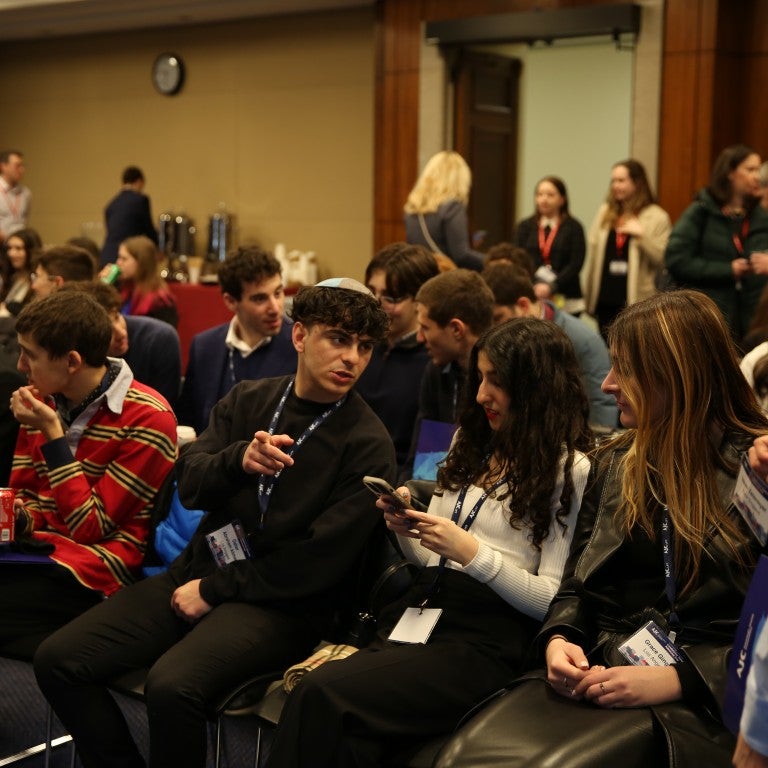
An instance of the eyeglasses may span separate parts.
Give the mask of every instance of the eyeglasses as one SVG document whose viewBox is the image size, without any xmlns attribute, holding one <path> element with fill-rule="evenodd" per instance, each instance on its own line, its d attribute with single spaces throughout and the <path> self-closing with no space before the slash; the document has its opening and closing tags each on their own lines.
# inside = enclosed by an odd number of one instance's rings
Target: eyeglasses
<svg viewBox="0 0 768 768">
<path fill-rule="evenodd" d="M 55 281 L 56 277 L 52 275 L 46 274 L 39 274 L 35 272 L 32 272 L 29 277 L 31 283 L 37 280 L 47 280 L 51 282 Z"/>
<path fill-rule="evenodd" d="M 382 305 L 390 306 L 394 306 L 403 302 L 410 298 L 411 298 L 408 294 L 400 297 L 394 297 L 381 295 L 379 299 Z"/>
</svg>

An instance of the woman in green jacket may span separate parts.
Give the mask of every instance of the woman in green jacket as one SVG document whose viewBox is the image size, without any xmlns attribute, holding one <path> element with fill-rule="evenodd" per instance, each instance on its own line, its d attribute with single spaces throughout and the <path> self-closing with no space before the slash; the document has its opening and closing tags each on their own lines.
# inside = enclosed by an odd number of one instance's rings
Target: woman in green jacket
<svg viewBox="0 0 768 768">
<path fill-rule="evenodd" d="M 712 298 L 725 316 L 734 340 L 740 342 L 748 329 L 762 291 L 768 281 L 768 254 L 761 253 L 768 250 L 768 213 L 759 206 L 760 184 L 759 180 L 760 156 L 748 146 L 734 145 L 722 150 L 713 167 L 710 185 L 699 192 L 696 199 L 684 212 L 673 228 L 665 254 L 666 267 L 677 285 L 698 289 Z"/>
</svg>

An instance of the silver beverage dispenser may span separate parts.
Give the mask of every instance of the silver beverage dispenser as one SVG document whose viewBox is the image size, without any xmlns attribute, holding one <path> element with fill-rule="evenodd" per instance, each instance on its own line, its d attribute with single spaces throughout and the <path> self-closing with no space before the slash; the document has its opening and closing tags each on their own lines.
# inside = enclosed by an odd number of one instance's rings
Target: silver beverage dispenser
<svg viewBox="0 0 768 768">
<path fill-rule="evenodd" d="M 209 217 L 209 233 L 203 272 L 204 276 L 211 276 L 216 274 L 219 264 L 225 259 L 227 254 L 236 247 L 236 216 L 226 211 L 225 206 L 221 203 L 218 211 Z"/>
<path fill-rule="evenodd" d="M 164 256 L 164 264 L 161 270 L 161 274 L 166 280 L 184 282 L 188 281 L 188 275 L 186 266 L 187 258 L 195 255 L 195 240 L 196 228 L 192 219 L 183 213 L 165 212 L 159 216 L 159 248 Z"/>
</svg>

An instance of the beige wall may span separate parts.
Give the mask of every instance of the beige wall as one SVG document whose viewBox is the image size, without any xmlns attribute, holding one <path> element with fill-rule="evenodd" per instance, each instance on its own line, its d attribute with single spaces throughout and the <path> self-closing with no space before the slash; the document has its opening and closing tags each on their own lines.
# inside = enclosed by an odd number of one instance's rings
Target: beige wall
<svg viewBox="0 0 768 768">
<path fill-rule="evenodd" d="M 0 144 L 22 148 L 28 163 L 26 182 L 34 192 L 31 222 L 49 244 L 94 229 L 87 223 L 101 220 L 104 204 L 117 192 L 122 167 L 136 163 L 144 169 L 155 218 L 164 210 L 185 211 L 198 225 L 197 253 L 204 252 L 208 217 L 222 201 L 238 218 L 241 242 L 255 240 L 269 248 L 282 241 L 290 249 L 315 250 L 322 276 L 341 273 L 360 275 L 372 252 L 374 56 L 374 17 L 369 9 L 211 25 L 83 37 L 2 46 L 0 69 L 4 106 L 0 113 Z M 180 95 L 165 98 L 154 91 L 149 73 L 156 54 L 171 49 L 186 62 L 187 81 Z"/>
</svg>

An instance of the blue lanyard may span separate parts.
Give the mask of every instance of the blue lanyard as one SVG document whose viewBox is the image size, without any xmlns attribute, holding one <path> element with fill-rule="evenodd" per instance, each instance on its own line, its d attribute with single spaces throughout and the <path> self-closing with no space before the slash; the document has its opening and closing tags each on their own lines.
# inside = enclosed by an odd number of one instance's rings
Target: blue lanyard
<svg viewBox="0 0 768 768">
<path fill-rule="evenodd" d="M 488 497 L 506 482 L 506 478 L 501 478 L 493 484 L 491 488 L 484 490 L 480 497 L 472 508 L 461 526 L 463 530 L 468 531 L 473 524 L 482 506 Z M 434 580 L 427 591 L 426 597 L 419 606 L 420 610 L 426 607 L 430 598 L 439 591 L 440 582 L 446 566 L 447 561 L 447 557 L 441 555 L 437 568 L 437 572 Z M 470 486 L 465 484 L 460 490 L 451 518 L 452 523 L 458 523 L 467 493 Z"/>
<path fill-rule="evenodd" d="M 281 469 L 272 476 L 260 474 L 258 484 L 258 501 L 260 509 L 259 529 L 263 528 L 272 493 L 275 485 L 283 470 Z M 291 447 L 284 450 L 287 455 L 292 457 L 305 441 L 334 413 L 343 405 L 347 397 L 346 393 L 342 398 L 334 403 L 320 415 L 313 420 Z M 272 416 L 268 431 L 270 436 L 274 434 L 291 390 L 294 384 L 294 378 L 291 377 Z"/>
<path fill-rule="evenodd" d="M 677 613 L 675 609 L 676 591 L 674 564 L 672 542 L 673 536 L 673 532 L 669 515 L 668 508 L 665 506 L 663 510 L 661 533 L 664 565 L 665 587 L 666 596 L 670 605 L 670 611 L 669 621 L 671 629 L 670 634 L 670 638 L 674 643 L 677 632 L 680 627 L 680 621 Z"/>
<path fill-rule="evenodd" d="M 238 382 L 235 372 L 234 363 L 234 354 L 231 346 L 228 353 L 228 365 L 229 371 L 231 378 L 233 388 Z"/>
</svg>

